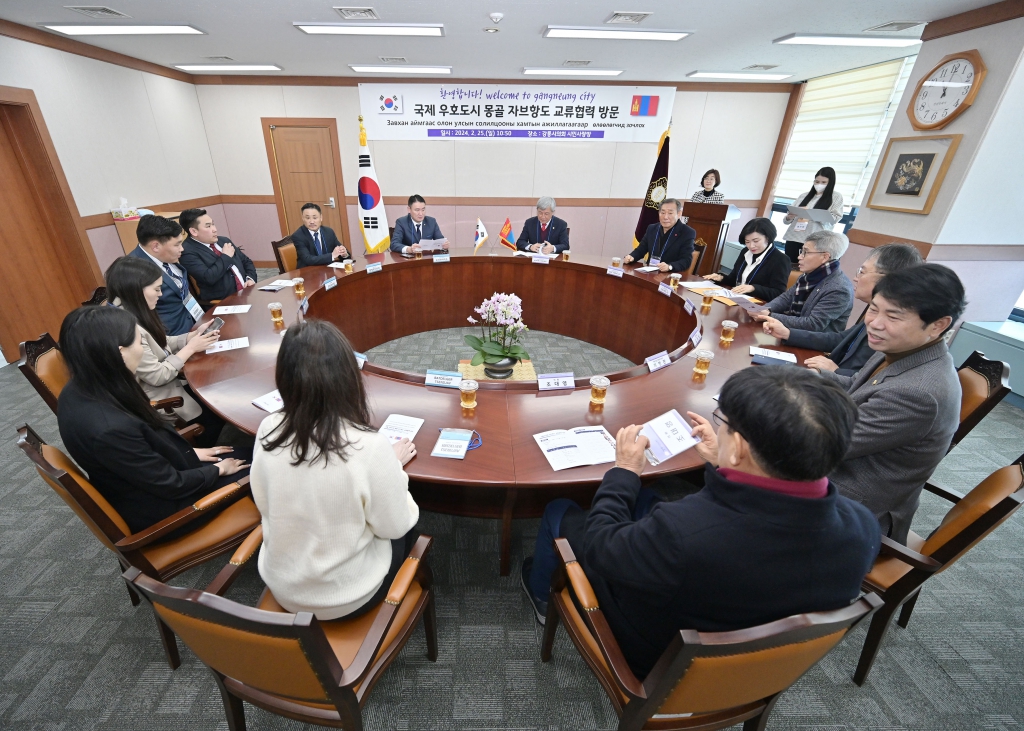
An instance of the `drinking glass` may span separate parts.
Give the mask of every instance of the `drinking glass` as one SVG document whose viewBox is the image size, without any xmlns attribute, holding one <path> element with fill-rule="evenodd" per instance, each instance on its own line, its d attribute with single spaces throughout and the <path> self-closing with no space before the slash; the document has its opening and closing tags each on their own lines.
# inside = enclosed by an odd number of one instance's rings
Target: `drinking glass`
<svg viewBox="0 0 1024 731">
<path fill-rule="evenodd" d="M 714 300 L 714 295 L 706 292 L 702 296 L 702 307 L 705 308 L 710 309 L 711 306 Z"/>
<path fill-rule="evenodd" d="M 301 297 L 305 297 L 304 279 L 300 277 L 292 279 L 294 291 L 296 296 Z"/>
<path fill-rule="evenodd" d="M 693 381 L 704 381 L 709 371 L 710 364 L 714 357 L 714 352 L 702 349 L 695 352 L 696 363 L 693 369 Z"/>
<path fill-rule="evenodd" d="M 612 260 L 612 267 L 617 268 L 621 268 L 622 266 L 622 258 L 620 257 L 613 257 Z"/>
<path fill-rule="evenodd" d="M 271 314 L 272 322 L 276 324 L 280 324 L 284 322 L 282 304 L 278 302 L 271 302 L 267 307 Z"/>
<path fill-rule="evenodd" d="M 672 273 L 670 276 L 670 286 L 672 290 L 677 290 L 680 285 L 682 274 L 678 273 Z"/>
<path fill-rule="evenodd" d="M 351 260 L 344 260 L 344 271 L 347 273 L 353 273 L 354 269 L 354 262 Z"/>
<path fill-rule="evenodd" d="M 590 399 L 591 403 L 598 404 L 605 404 L 606 394 L 611 381 L 608 378 L 603 376 L 595 376 L 590 379 L 591 392 Z"/>
<path fill-rule="evenodd" d="M 721 343 L 730 343 L 734 340 L 736 329 L 738 326 L 737 322 L 729 320 L 723 320 L 722 323 Z"/>
<path fill-rule="evenodd" d="M 569 261 L 570 259 L 570 251 L 567 249 L 562 251 L 562 257 L 563 261 Z"/>
<path fill-rule="evenodd" d="M 460 398 L 462 408 L 469 409 L 474 409 L 477 405 L 476 395 L 480 384 L 475 380 L 467 379 L 463 379 L 460 384 Z"/>
<path fill-rule="evenodd" d="M 414 259 L 419 260 L 423 258 L 423 254 L 422 250 L 414 250 L 413 254 L 414 254 Z"/>
</svg>

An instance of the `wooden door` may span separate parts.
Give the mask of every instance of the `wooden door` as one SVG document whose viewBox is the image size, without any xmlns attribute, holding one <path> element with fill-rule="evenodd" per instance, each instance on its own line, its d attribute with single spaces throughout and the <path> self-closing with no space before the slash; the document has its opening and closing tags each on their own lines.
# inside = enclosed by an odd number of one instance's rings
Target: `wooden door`
<svg viewBox="0 0 1024 731">
<path fill-rule="evenodd" d="M 0 346 L 7 361 L 16 362 L 19 357 L 19 343 L 49 332 L 56 340 L 64 317 L 88 298 L 99 283 L 92 269 L 94 264 L 84 250 L 77 228 L 77 211 L 70 213 L 61 185 L 62 173 L 55 171 L 30 107 L 24 104 L 9 104 L 0 99 L 0 282 Z"/>
<path fill-rule="evenodd" d="M 329 125 L 317 126 L 268 124 L 273 157 L 272 170 L 275 174 L 275 194 L 278 199 L 279 215 L 285 228 L 283 233 L 289 234 L 302 225 L 301 208 L 307 201 L 321 205 L 324 225 L 333 229 L 343 244 L 348 248 L 347 222 L 345 214 L 340 172 L 335 165 L 338 160 L 336 134 Z"/>
</svg>

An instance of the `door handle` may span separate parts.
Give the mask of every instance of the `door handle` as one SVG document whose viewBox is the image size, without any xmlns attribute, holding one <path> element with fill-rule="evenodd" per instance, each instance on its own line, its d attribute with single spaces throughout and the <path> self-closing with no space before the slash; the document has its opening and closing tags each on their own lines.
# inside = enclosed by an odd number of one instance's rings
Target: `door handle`
<svg viewBox="0 0 1024 731">
<path fill-rule="evenodd" d="M 334 197 L 330 197 L 328 203 L 328 205 L 332 208 L 336 208 L 335 198 Z"/>
</svg>

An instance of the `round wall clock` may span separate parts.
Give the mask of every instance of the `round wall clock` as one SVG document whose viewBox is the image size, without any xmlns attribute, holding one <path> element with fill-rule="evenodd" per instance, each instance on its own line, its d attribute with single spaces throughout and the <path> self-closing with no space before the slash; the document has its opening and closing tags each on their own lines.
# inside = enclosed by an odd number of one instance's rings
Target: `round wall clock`
<svg viewBox="0 0 1024 731">
<path fill-rule="evenodd" d="M 917 86 L 907 111 L 913 127 L 918 130 L 934 130 L 943 128 L 963 113 L 973 102 L 988 71 L 977 49 L 947 55 L 921 79 Z"/>
</svg>

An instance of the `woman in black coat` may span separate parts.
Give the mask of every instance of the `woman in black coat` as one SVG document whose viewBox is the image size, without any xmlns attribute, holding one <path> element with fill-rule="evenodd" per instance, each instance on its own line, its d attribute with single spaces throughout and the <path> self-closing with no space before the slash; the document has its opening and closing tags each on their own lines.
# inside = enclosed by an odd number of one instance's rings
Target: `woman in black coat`
<svg viewBox="0 0 1024 731">
<path fill-rule="evenodd" d="M 248 465 L 241 459 L 222 456 L 232 452 L 231 446 L 195 449 L 155 412 L 133 372 L 143 356 L 141 333 L 133 314 L 115 307 L 96 306 L 77 309 L 66 317 L 60 331 L 60 349 L 72 377 L 58 398 L 58 428 L 67 449 L 95 487 L 127 523 L 132 532 L 138 532 L 193 504 L 197 499 L 248 474 Z"/>
<path fill-rule="evenodd" d="M 792 268 L 790 260 L 785 254 L 774 247 L 777 230 L 768 218 L 754 218 L 747 222 L 740 233 L 739 240 L 746 247 L 746 251 L 738 257 L 729 275 L 715 274 L 705 275 L 705 279 L 718 282 L 724 287 L 732 290 L 736 294 L 744 294 L 767 302 L 773 300 L 787 289 L 789 276 Z"/>
</svg>

